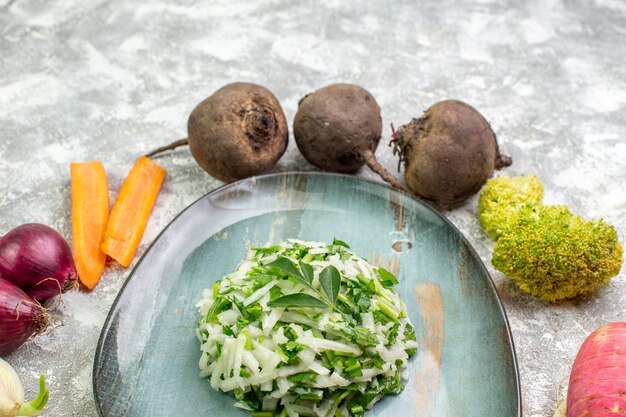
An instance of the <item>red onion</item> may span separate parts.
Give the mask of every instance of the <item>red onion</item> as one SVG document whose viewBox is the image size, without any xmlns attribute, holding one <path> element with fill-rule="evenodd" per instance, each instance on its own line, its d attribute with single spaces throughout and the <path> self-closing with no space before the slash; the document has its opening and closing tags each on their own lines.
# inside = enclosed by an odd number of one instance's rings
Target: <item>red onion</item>
<svg viewBox="0 0 626 417">
<path fill-rule="evenodd" d="M 0 277 L 15 284 L 37 301 L 43 302 L 52 297 L 61 293 L 78 287 L 77 274 L 72 253 L 65 239 L 57 232 L 48 226 L 41 224 L 31 223 L 16 227 L 0 238 Z"/>
<path fill-rule="evenodd" d="M 48 326 L 48 316 L 43 307 L 15 285 L 10 282 L 0 278 L 0 355 L 5 355 L 11 353 L 21 345 L 34 334 L 38 334 L 44 331 Z"/>
</svg>

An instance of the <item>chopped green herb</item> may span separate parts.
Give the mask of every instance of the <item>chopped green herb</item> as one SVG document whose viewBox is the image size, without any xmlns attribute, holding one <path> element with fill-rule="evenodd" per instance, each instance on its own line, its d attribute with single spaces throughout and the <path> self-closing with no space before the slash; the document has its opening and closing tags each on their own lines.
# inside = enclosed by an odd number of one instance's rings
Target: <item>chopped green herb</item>
<svg viewBox="0 0 626 417">
<path fill-rule="evenodd" d="M 381 267 L 377 269 L 377 271 L 381 279 L 380 280 L 381 285 L 385 288 L 390 288 L 398 284 L 398 281 L 396 277 L 391 273 L 385 269 Z"/>
<path fill-rule="evenodd" d="M 333 241 L 333 246 L 342 246 L 348 249 L 350 249 L 350 246 L 346 243 L 338 239 L 334 238 Z"/>
</svg>

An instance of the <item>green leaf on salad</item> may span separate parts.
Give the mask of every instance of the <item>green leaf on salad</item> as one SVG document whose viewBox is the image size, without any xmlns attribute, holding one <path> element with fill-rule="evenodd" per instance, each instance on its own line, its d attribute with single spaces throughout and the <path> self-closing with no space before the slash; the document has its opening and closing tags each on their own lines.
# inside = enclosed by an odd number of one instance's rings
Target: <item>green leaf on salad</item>
<svg viewBox="0 0 626 417">
<path fill-rule="evenodd" d="M 324 292 L 333 305 L 336 301 L 341 283 L 341 277 L 339 272 L 335 266 L 329 265 L 320 272 L 319 280 Z"/>
<path fill-rule="evenodd" d="M 215 323 L 219 322 L 217 318 L 218 314 L 230 308 L 232 303 L 227 299 L 219 295 L 218 297 L 211 306 L 208 311 L 205 320 L 206 323 Z"/>
<path fill-rule="evenodd" d="M 296 265 L 289 259 L 280 255 L 277 259 L 265 265 L 268 267 L 276 268 L 277 269 L 291 277 L 303 283 L 310 284 L 302 274 Z"/>
<path fill-rule="evenodd" d="M 381 267 L 378 268 L 378 273 L 381 279 L 380 282 L 383 287 L 388 288 L 389 288 L 399 283 L 397 279 L 392 273 Z"/>
<path fill-rule="evenodd" d="M 312 283 L 314 277 L 314 274 L 313 267 L 310 265 L 301 261 L 300 261 L 299 265 L 303 275 L 309 284 L 313 284 Z"/>
<path fill-rule="evenodd" d="M 334 238 L 333 241 L 333 245 L 336 246 L 342 246 L 349 249 L 351 247 L 348 244 L 338 239 Z"/>
<path fill-rule="evenodd" d="M 270 290 L 270 299 L 272 300 L 278 298 L 283 295 L 281 288 L 278 286 L 273 286 Z"/>
<path fill-rule="evenodd" d="M 267 247 L 254 247 L 250 249 L 256 252 L 256 253 L 269 254 L 277 252 L 281 250 L 283 248 L 280 246 L 271 246 Z"/>
<path fill-rule="evenodd" d="M 316 383 L 317 373 L 310 371 L 306 371 L 308 372 L 302 372 L 291 375 L 287 377 L 288 381 L 292 382 L 293 383 L 308 384 L 312 384 Z"/>
<path fill-rule="evenodd" d="M 268 307 L 277 307 L 290 308 L 294 307 L 307 308 L 326 308 L 329 306 L 324 302 L 315 297 L 305 293 L 295 293 L 293 294 L 289 294 L 268 302 Z"/>
</svg>

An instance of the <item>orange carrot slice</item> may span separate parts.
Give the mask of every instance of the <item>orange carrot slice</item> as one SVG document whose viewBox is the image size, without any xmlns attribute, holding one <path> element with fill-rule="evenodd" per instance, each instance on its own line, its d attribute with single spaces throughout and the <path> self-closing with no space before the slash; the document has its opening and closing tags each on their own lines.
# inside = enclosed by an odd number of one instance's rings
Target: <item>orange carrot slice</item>
<svg viewBox="0 0 626 417">
<path fill-rule="evenodd" d="M 125 180 L 113 206 L 101 246 L 104 252 L 125 267 L 129 266 L 137 250 L 166 173 L 165 169 L 146 157 L 140 157 L 135 164 Z"/>
<path fill-rule="evenodd" d="M 109 215 L 109 193 L 106 175 L 103 165 L 98 161 L 70 163 L 71 181 L 71 203 L 72 233 L 75 262 L 80 282 L 89 289 L 93 289 L 100 279 L 104 269 L 107 255 L 101 250 L 101 243 Z"/>
</svg>

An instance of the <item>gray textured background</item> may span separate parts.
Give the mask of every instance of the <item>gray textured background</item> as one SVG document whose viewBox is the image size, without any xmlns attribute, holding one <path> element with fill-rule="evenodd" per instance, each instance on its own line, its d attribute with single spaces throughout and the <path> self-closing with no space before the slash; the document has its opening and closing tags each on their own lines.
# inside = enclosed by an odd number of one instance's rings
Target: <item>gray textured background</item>
<svg viewBox="0 0 626 417">
<path fill-rule="evenodd" d="M 112 199 L 136 157 L 154 147 L 185 136 L 187 116 L 195 104 L 226 83 L 239 80 L 257 82 L 270 88 L 281 102 L 291 124 L 300 97 L 318 87 L 338 81 L 358 83 L 371 91 L 381 106 L 385 125 L 406 123 L 436 101 L 455 97 L 476 106 L 493 124 L 503 150 L 515 159 L 507 174 L 537 173 L 546 185 L 546 202 L 567 204 L 576 212 L 587 217 L 601 217 L 616 226 L 622 240 L 626 234 L 626 2 L 622 0 L 450 1 L 431 0 L 422 2 L 334 0 L 315 2 L 220 0 L 206 1 L 0 0 L 0 234 L 24 222 L 44 222 L 70 237 L 69 161 L 102 160 L 109 178 Z M 626 271 L 591 299 L 551 307 L 520 292 L 489 264 L 493 243 L 484 236 L 476 219 L 475 197 L 456 210 L 445 213 L 472 242 L 490 270 L 509 314 L 521 371 L 524 411 L 526 417 L 551 416 L 556 404 L 559 385 L 563 385 L 579 345 L 594 328 L 611 321 L 626 320 Z M 49 416 L 95 416 L 91 387 L 91 365 L 98 336 L 108 309 L 130 270 L 109 268 L 93 293 L 78 292 L 66 295 L 54 313 L 61 324 L 6 358 L 19 372 L 30 395 L 34 394 L 36 376 L 43 371 L 50 382 Z M 186 148 L 158 160 L 169 172 L 140 247 L 139 254 L 181 209 L 220 184 L 197 167 Z M 275 170 L 310 170 L 290 138 L 290 147 Z M 388 168 L 396 167 L 390 148 L 380 146 L 378 156 Z M 375 178 L 365 169 L 360 175 Z"/>
</svg>

